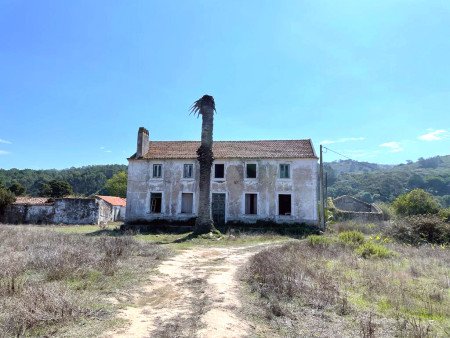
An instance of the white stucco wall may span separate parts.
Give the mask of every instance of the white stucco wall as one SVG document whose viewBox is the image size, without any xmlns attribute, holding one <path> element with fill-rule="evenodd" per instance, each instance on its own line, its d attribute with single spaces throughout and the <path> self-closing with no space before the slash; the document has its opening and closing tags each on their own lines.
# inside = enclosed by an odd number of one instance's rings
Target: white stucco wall
<svg viewBox="0 0 450 338">
<path fill-rule="evenodd" d="M 276 159 L 244 160 L 240 159 L 224 160 L 217 159 L 214 163 L 225 163 L 225 179 L 212 179 L 211 188 L 212 193 L 221 192 L 226 194 L 226 222 L 235 220 L 253 222 L 259 219 L 270 219 L 280 223 L 287 222 L 296 222 L 317 223 L 317 159 Z M 197 160 L 130 160 L 128 168 L 127 203 L 126 218 L 127 222 L 135 222 L 140 220 L 169 219 L 181 220 L 195 217 L 198 204 L 198 188 L 199 166 Z M 278 196 L 281 192 L 291 194 L 292 206 L 292 216 L 278 216 Z M 245 215 L 245 193 L 256 193 L 258 197 L 258 215 Z M 184 192 L 194 193 L 194 214 L 181 214 L 181 195 Z M 150 213 L 150 196 L 151 192 L 162 192 L 162 210 L 161 214 Z M 257 179 L 244 178 L 246 163 L 257 163 Z M 281 163 L 290 164 L 291 174 L 290 179 L 280 179 L 278 170 Z M 183 164 L 194 164 L 194 176 L 191 180 L 183 178 Z M 162 178 L 156 179 L 152 177 L 153 164 L 163 164 Z"/>
</svg>

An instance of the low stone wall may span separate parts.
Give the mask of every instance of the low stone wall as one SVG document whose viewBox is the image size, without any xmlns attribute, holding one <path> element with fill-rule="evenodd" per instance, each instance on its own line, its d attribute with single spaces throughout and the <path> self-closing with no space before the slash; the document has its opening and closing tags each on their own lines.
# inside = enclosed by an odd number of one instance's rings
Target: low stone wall
<svg viewBox="0 0 450 338">
<path fill-rule="evenodd" d="M 56 199 L 54 205 L 54 217 L 52 223 L 57 224 L 97 224 L 99 216 L 99 205 L 95 199 L 69 198 L 64 198 L 62 199 Z"/>
<path fill-rule="evenodd" d="M 73 198 L 55 199 L 52 203 L 40 204 L 12 204 L 6 207 L 2 215 L 0 215 L 0 222 L 8 224 L 99 224 L 99 222 L 109 222 L 112 214 L 111 207 L 106 203 L 95 199 Z"/>
<path fill-rule="evenodd" d="M 328 208 L 334 215 L 336 220 L 355 220 L 371 222 L 377 222 L 383 220 L 383 214 L 381 210 L 376 205 L 367 203 L 359 200 L 353 197 L 344 195 L 335 199 L 328 198 Z"/>
</svg>

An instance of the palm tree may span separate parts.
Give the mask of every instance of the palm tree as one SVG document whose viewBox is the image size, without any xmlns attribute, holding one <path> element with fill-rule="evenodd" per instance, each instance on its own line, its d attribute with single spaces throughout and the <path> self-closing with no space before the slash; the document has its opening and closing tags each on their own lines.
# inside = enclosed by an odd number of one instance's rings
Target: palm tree
<svg viewBox="0 0 450 338">
<path fill-rule="evenodd" d="M 194 231 L 195 235 L 207 233 L 215 230 L 211 214 L 210 188 L 211 178 L 211 168 L 214 158 L 212 149 L 213 141 L 213 121 L 215 109 L 215 105 L 214 98 L 209 95 L 205 95 L 194 102 L 191 108 L 191 113 L 197 114 L 202 116 L 202 123 L 201 144 L 197 151 L 198 159 L 200 166 L 199 195 L 199 199 L 198 216 L 196 220 Z"/>
</svg>

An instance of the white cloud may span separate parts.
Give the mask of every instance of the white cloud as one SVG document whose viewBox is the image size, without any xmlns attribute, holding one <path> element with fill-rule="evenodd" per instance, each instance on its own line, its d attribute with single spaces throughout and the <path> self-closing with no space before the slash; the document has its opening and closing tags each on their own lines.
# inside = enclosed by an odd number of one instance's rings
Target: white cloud
<svg viewBox="0 0 450 338">
<path fill-rule="evenodd" d="M 362 141 L 366 139 L 363 137 L 348 137 L 346 138 L 341 138 L 334 140 L 324 140 L 320 143 L 323 144 L 330 144 L 341 143 L 357 141 Z"/>
<path fill-rule="evenodd" d="M 0 155 L 5 155 L 10 154 L 10 152 L 2 150 L 0 150 Z"/>
<path fill-rule="evenodd" d="M 112 153 L 112 150 L 107 149 L 107 147 L 103 146 L 102 146 L 98 148 L 100 149 L 100 150 L 105 153 Z"/>
<path fill-rule="evenodd" d="M 0 139 L 0 143 L 5 144 L 10 144 L 13 142 L 7 141 L 9 140 Z"/>
<path fill-rule="evenodd" d="M 448 138 L 450 133 L 447 130 L 441 129 L 438 130 L 428 129 L 429 132 L 419 136 L 418 139 L 425 141 L 435 141 L 442 140 Z"/>
<path fill-rule="evenodd" d="M 381 144 L 380 143 L 380 147 L 384 147 L 389 149 L 391 153 L 396 153 L 400 152 L 404 150 L 401 144 L 401 143 L 393 141 L 389 142 L 388 142 Z"/>
</svg>

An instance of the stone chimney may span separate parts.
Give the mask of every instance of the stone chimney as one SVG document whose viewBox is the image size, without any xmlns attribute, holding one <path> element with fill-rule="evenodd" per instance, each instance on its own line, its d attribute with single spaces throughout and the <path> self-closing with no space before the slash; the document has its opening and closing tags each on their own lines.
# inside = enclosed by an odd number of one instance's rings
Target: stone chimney
<svg viewBox="0 0 450 338">
<path fill-rule="evenodd" d="M 136 156 L 137 158 L 141 158 L 148 152 L 149 148 L 149 132 L 146 128 L 142 127 L 140 127 L 138 132 L 137 143 L 137 147 Z"/>
</svg>

